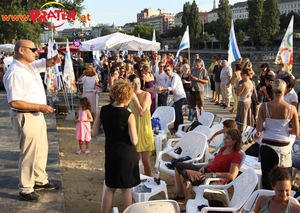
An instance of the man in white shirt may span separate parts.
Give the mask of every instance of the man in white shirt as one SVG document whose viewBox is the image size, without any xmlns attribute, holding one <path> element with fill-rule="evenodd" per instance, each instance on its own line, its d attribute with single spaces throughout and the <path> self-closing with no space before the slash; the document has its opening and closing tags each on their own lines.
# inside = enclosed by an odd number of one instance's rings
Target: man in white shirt
<svg viewBox="0 0 300 213">
<path fill-rule="evenodd" d="M 220 74 L 221 86 L 221 93 L 223 100 L 223 102 L 219 105 L 224 108 L 230 107 L 230 99 L 232 95 L 231 81 L 232 75 L 232 69 L 228 64 L 227 60 L 223 60 L 221 64 L 222 68 L 223 67 Z"/>
<path fill-rule="evenodd" d="M 158 87 L 158 91 L 172 91 L 173 95 L 174 106 L 175 110 L 175 114 L 174 131 L 177 131 L 180 124 L 183 124 L 183 120 L 182 107 L 186 100 L 186 93 L 185 93 L 182 81 L 179 75 L 173 72 L 173 69 L 171 65 L 167 64 L 163 67 L 165 72 L 169 78 L 168 87 L 164 87 L 160 86 Z"/>
<path fill-rule="evenodd" d="M 7 94 L 7 99 L 11 109 L 10 113 L 12 122 L 12 127 L 17 133 L 21 152 L 19 158 L 19 194 L 22 199 L 29 201 L 37 201 L 40 196 L 33 190 L 49 190 L 58 189 L 57 185 L 49 182 L 46 170 L 48 151 L 47 128 L 46 123 L 44 118 L 44 114 L 48 114 L 53 112 L 53 108 L 45 103 L 47 102 L 42 80 L 39 72 L 45 72 L 46 67 L 54 66 L 56 63 L 60 63 L 60 57 L 57 55 L 51 59 L 40 59 L 35 61 L 37 54 L 37 49 L 32 41 L 28 40 L 19 40 L 15 45 L 15 54 L 14 59 L 4 76 L 4 84 Z"/>
<path fill-rule="evenodd" d="M 164 71 L 164 66 L 166 65 L 162 62 L 159 62 L 158 65 L 159 70 L 154 74 L 155 80 L 155 86 L 158 86 L 167 87 L 168 80 L 169 78 Z M 157 98 L 157 107 L 162 106 L 167 106 L 168 94 L 169 94 L 167 90 L 166 92 L 159 92 Z"/>
</svg>

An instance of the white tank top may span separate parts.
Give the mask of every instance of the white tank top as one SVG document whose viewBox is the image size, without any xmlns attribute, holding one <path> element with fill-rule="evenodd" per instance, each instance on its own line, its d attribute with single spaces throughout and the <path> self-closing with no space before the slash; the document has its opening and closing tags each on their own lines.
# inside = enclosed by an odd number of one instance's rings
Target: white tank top
<svg viewBox="0 0 300 213">
<path fill-rule="evenodd" d="M 265 104 L 266 112 L 265 127 L 264 134 L 264 138 L 267 139 L 278 141 L 290 142 L 290 135 L 288 131 L 289 124 L 290 120 L 288 119 L 290 115 L 291 109 L 291 105 L 290 105 L 287 117 L 286 119 L 276 119 L 270 118 L 269 111 L 268 112 L 267 101 Z"/>
</svg>

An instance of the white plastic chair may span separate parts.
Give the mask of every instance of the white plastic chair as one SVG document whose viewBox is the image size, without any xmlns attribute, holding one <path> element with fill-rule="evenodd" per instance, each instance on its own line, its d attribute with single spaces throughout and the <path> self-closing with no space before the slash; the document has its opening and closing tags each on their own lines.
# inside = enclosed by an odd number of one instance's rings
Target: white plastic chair
<svg viewBox="0 0 300 213">
<path fill-rule="evenodd" d="M 190 131 L 181 138 L 174 139 L 170 139 L 167 141 L 167 145 L 165 149 L 162 151 L 158 153 L 155 165 L 155 168 L 157 168 L 161 171 L 174 176 L 175 175 L 175 171 L 171 169 L 170 169 L 165 165 L 171 163 L 170 161 L 164 161 L 162 158 L 163 155 L 166 154 L 173 157 L 174 158 L 178 158 L 188 156 L 192 159 L 183 162 L 189 163 L 193 163 L 202 159 L 204 156 L 205 151 L 207 147 L 207 137 L 203 134 L 199 132 Z M 181 154 L 177 154 L 173 151 L 179 147 L 182 149 Z M 172 143 L 176 141 L 176 140 L 180 140 L 179 141 L 176 145 L 172 147 Z"/>
<path fill-rule="evenodd" d="M 161 131 L 160 131 L 158 136 L 155 135 L 154 138 L 156 151 L 157 153 L 162 150 L 162 141 L 165 139 L 167 139 L 167 134 L 169 130 L 168 126 L 174 122 L 175 120 L 175 111 L 173 107 L 169 106 L 159 106 L 154 112 L 151 118 L 159 118 L 161 123 Z"/>
<path fill-rule="evenodd" d="M 125 209 L 123 213 L 143 213 L 147 212 L 156 213 L 180 213 L 180 208 L 177 202 L 173 200 L 152 200 L 154 201 L 150 201 L 135 203 L 131 204 L 130 206 Z M 116 207 L 113 208 L 113 213 L 119 213 L 118 208 Z"/>
<path fill-rule="evenodd" d="M 250 168 L 244 172 L 236 178 L 236 179 L 225 185 L 201 185 L 197 190 L 195 199 L 189 199 L 186 206 L 186 213 L 193 213 L 198 212 L 197 207 L 201 205 L 207 205 L 208 207 L 204 207 L 201 211 L 202 213 L 210 211 L 228 211 L 237 212 L 244 204 L 250 196 L 255 188 L 258 180 L 255 171 L 251 168 Z M 209 207 L 209 205 L 208 200 L 203 197 L 204 191 L 207 189 L 213 189 L 226 190 L 232 186 L 234 187 L 234 191 L 233 195 L 231 199 L 226 196 L 226 200 L 228 201 L 228 207 Z"/>
<path fill-rule="evenodd" d="M 204 111 L 200 111 L 202 112 L 198 119 L 199 122 L 204 126 L 211 127 L 213 125 L 216 115 L 210 112 Z M 191 123 L 181 124 L 179 125 L 178 130 L 175 134 L 179 137 L 183 137 L 186 133 L 184 130 L 184 129 L 192 124 L 192 121 Z"/>
<path fill-rule="evenodd" d="M 224 180 L 221 178 L 207 178 L 203 184 L 204 185 L 209 185 L 211 182 L 216 181 Z M 242 151 L 240 151 L 242 156 L 241 162 L 239 168 L 240 170 L 245 161 L 247 155 L 246 155 L 244 151 L 240 150 Z M 227 197 L 229 196 L 228 192 L 225 188 L 225 190 L 221 190 L 218 192 L 223 194 Z M 197 191 L 199 187 L 200 186 L 193 186 L 192 188 L 194 192 L 198 192 Z M 207 164 L 207 162 L 205 163 L 198 163 L 195 165 L 203 165 Z M 216 190 L 212 191 L 215 193 L 216 193 Z M 211 190 L 210 192 L 212 192 Z M 207 190 L 206 191 L 207 193 Z"/>
<path fill-rule="evenodd" d="M 259 190 L 254 191 L 250 197 L 249 198 L 244 205 L 242 209 L 250 211 L 250 210 L 255 208 L 256 202 L 259 196 L 263 195 L 267 196 L 271 196 L 275 195 L 275 192 L 272 190 L 259 189 Z M 299 205 L 299 204 L 297 200 L 291 196 L 289 198 L 290 202 L 295 204 Z"/>
<path fill-rule="evenodd" d="M 210 128 L 206 126 L 200 125 L 198 126 L 193 130 L 192 131 L 203 133 L 205 135 L 206 135 L 207 138 L 209 138 L 211 134 L 211 128 Z"/>
<path fill-rule="evenodd" d="M 209 152 L 209 147 L 214 147 L 216 148 L 223 142 L 224 134 L 220 134 L 214 138 L 209 144 L 205 154 L 205 162 L 208 162 L 208 160 L 214 158 L 214 154 Z M 212 137 L 213 134 L 221 130 L 222 128 L 223 130 L 223 124 L 217 123 L 219 124 L 214 124 L 211 128 L 211 133 L 208 138 L 208 139 Z"/>
</svg>

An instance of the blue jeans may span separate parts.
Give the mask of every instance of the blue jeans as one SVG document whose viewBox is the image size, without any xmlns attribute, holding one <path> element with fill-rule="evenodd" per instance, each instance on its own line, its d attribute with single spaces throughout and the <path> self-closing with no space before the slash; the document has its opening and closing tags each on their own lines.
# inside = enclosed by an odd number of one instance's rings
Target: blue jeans
<svg viewBox="0 0 300 213">
<path fill-rule="evenodd" d="M 164 93 L 166 94 L 158 94 L 157 105 L 157 107 L 162 106 L 167 106 L 168 92 Z"/>
<path fill-rule="evenodd" d="M 300 154 L 298 157 L 298 154 L 292 154 L 292 166 L 299 170 L 300 170 Z"/>
<path fill-rule="evenodd" d="M 182 107 L 186 100 L 186 98 L 182 98 L 177 101 L 175 103 L 174 101 L 175 115 L 174 130 L 177 131 L 179 125 L 182 124 L 183 124 L 183 120 Z"/>
</svg>

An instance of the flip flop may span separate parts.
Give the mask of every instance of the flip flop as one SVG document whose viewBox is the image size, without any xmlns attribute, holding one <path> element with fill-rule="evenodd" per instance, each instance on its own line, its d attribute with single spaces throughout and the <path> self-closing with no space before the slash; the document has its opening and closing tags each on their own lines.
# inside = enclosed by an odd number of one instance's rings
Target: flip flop
<svg viewBox="0 0 300 213">
<path fill-rule="evenodd" d="M 186 205 L 184 204 L 179 204 L 180 210 L 180 212 L 186 212 Z"/>
<path fill-rule="evenodd" d="M 184 200 L 185 199 L 184 195 L 183 197 L 178 196 L 175 192 L 173 195 L 169 197 L 169 199 L 174 200 Z"/>
</svg>

